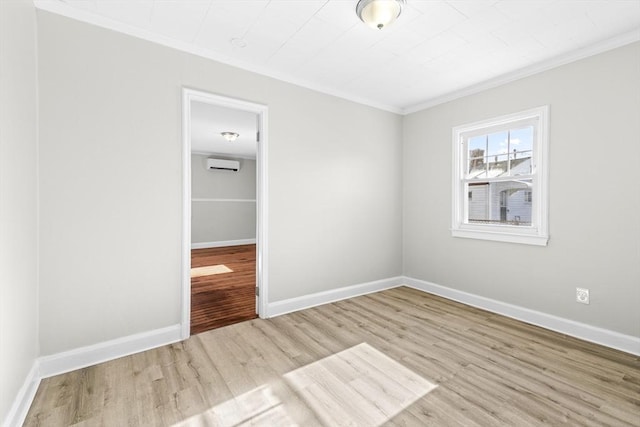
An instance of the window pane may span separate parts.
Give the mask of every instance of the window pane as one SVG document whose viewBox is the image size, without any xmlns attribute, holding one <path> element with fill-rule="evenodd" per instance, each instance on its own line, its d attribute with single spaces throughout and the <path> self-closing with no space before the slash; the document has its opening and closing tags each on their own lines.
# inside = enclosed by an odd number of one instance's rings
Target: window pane
<svg viewBox="0 0 640 427">
<path fill-rule="evenodd" d="M 493 224 L 527 226 L 531 226 L 532 200 L 532 192 L 531 179 L 527 180 L 514 180 L 502 182 L 482 183 L 475 183 L 467 184 L 468 200 L 468 224 Z"/>
<path fill-rule="evenodd" d="M 508 136 L 508 131 L 493 133 L 488 135 L 488 151 L 487 156 L 492 157 L 496 155 L 505 154 L 508 152 L 508 142 L 507 144 Z"/>
<path fill-rule="evenodd" d="M 488 142 L 488 152 L 486 161 L 489 169 L 488 176 L 491 177 L 496 177 L 504 175 L 508 172 L 508 163 L 509 157 L 508 152 L 508 132 L 504 131 L 490 134 L 487 136 Z"/>
<path fill-rule="evenodd" d="M 467 172 L 466 179 L 479 179 L 508 176 L 528 175 L 532 173 L 533 125 L 519 128 L 472 137 L 467 142 Z"/>
<path fill-rule="evenodd" d="M 510 176 L 529 174 L 532 174 L 531 163 L 533 144 L 533 126 L 526 126 L 528 127 L 510 130 L 510 155 L 511 163 L 510 167 L 511 171 Z"/>
</svg>

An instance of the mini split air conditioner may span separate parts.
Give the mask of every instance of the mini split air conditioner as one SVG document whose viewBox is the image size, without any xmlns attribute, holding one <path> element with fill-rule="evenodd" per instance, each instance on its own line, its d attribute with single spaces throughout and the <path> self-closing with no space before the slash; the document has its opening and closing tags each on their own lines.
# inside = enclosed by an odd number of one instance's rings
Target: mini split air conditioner
<svg viewBox="0 0 640 427">
<path fill-rule="evenodd" d="M 212 170 L 228 170 L 236 172 L 240 170 L 240 162 L 235 160 L 231 160 L 214 158 L 207 158 L 207 169 Z"/>
</svg>

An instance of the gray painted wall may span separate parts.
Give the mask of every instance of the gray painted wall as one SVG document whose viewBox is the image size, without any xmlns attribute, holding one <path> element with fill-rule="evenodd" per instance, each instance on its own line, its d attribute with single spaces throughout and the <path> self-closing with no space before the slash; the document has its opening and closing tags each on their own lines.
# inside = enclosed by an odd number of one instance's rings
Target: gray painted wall
<svg viewBox="0 0 640 427">
<path fill-rule="evenodd" d="M 37 154 L 36 27 L 35 9 L 31 1 L 4 1 L 0 2 L 0 423 L 6 420 L 12 404 L 33 365 L 38 354 L 37 230 Z"/>
<path fill-rule="evenodd" d="M 38 10 L 41 160 L 40 166 L 41 286 L 40 332 L 42 355 L 46 355 L 179 323 L 180 316 L 181 144 L 181 88 L 185 86 L 269 105 L 269 269 L 271 302 L 399 275 L 401 271 L 401 120 L 398 115 L 377 110 L 55 15 Z"/>
<path fill-rule="evenodd" d="M 640 43 L 631 45 L 573 63 L 487 91 L 409 115 L 404 119 L 404 275 L 456 289 L 626 334 L 640 337 L 640 222 L 637 214 L 640 210 L 640 192 L 637 182 L 640 153 Z M 550 239 L 548 247 L 540 247 L 456 238 L 450 236 L 452 155 L 451 128 L 455 126 L 539 106 L 550 103 Z M 583 305 L 575 303 L 575 290 L 577 286 L 591 289 L 591 305 Z"/>
<path fill-rule="evenodd" d="M 192 201 L 191 243 L 200 243 L 250 239 L 256 239 L 256 203 L 243 201 Z M 192 154 L 191 158 L 192 176 L 192 199 L 213 199 L 256 200 L 256 161 L 247 159 L 237 159 L 240 163 L 240 170 L 236 172 L 221 170 L 208 170 L 205 163 L 209 157 L 229 158 L 224 156 L 212 156 Z"/>
<path fill-rule="evenodd" d="M 271 301 L 276 301 L 401 274 L 403 252 L 405 275 L 627 334 L 639 336 L 640 226 L 635 215 L 640 208 L 640 192 L 635 185 L 640 135 L 640 44 L 634 44 L 403 118 L 54 15 L 38 11 L 40 146 L 36 145 L 36 67 L 34 10 L 30 2 L 1 2 L 0 195 L 1 346 L 0 416 L 4 417 L 35 358 L 173 324 L 179 322 L 181 193 L 180 88 L 186 86 L 269 105 L 269 209 Z M 450 238 L 451 126 L 551 103 L 551 238 L 548 248 Z M 591 288 L 591 306 L 574 303 L 575 286 Z M 40 287 L 35 264 L 40 259 Z M 37 213 L 40 217 L 38 251 Z"/>
</svg>

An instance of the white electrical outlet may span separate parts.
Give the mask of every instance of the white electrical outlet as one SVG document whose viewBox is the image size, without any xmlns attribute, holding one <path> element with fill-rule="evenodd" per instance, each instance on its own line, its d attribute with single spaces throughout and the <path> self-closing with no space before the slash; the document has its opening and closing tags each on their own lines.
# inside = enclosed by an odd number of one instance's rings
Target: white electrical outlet
<svg viewBox="0 0 640 427">
<path fill-rule="evenodd" d="M 590 301 L 589 296 L 589 289 L 583 288 L 576 288 L 576 301 L 579 303 L 585 304 L 589 304 Z"/>
</svg>

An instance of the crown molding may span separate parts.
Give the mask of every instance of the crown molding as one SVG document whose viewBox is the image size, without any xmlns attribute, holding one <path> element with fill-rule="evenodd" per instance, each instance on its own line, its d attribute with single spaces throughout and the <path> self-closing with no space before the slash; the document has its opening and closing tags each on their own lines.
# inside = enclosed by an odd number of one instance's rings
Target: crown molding
<svg viewBox="0 0 640 427">
<path fill-rule="evenodd" d="M 381 110 L 403 115 L 410 114 L 490 89 L 542 72 L 601 53 L 635 42 L 640 41 L 640 30 L 634 30 L 583 48 L 532 65 L 474 85 L 403 108 L 361 97 L 302 79 L 283 73 L 274 72 L 261 67 L 184 42 L 163 36 L 80 9 L 72 7 L 59 0 L 34 0 L 34 5 L 38 9 L 118 32 L 191 54 L 216 61 L 220 63 L 328 95 Z"/>
<path fill-rule="evenodd" d="M 550 59 L 480 83 L 434 98 L 425 101 L 402 109 L 401 115 L 410 114 L 467 96 L 500 86 L 527 77 L 564 65 L 617 48 L 639 41 L 640 41 L 640 30 L 634 30 L 583 48 Z"/>
<path fill-rule="evenodd" d="M 317 84 L 282 73 L 274 72 L 263 67 L 258 66 L 184 42 L 156 34 L 149 31 L 80 9 L 72 7 L 59 0 L 34 0 L 34 4 L 37 9 L 67 17 L 79 21 L 121 33 L 208 59 L 227 65 L 301 87 L 363 105 L 398 114 L 402 114 L 402 108 L 360 97 L 326 86 Z"/>
</svg>

